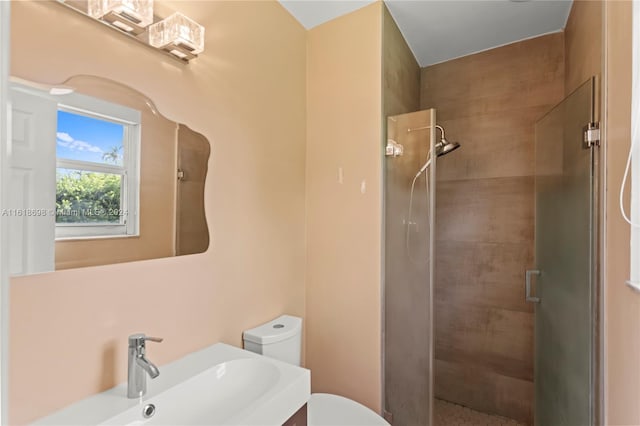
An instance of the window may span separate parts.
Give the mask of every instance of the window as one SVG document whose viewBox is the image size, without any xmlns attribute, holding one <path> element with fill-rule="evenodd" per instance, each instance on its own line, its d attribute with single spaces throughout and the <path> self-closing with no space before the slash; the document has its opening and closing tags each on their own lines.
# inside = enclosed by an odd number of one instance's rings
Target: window
<svg viewBox="0 0 640 426">
<path fill-rule="evenodd" d="M 139 184 L 138 171 L 140 136 L 140 112 L 125 107 L 82 95 L 73 94 L 66 96 L 58 106 L 56 144 L 56 239 L 114 236 L 129 236 L 138 234 L 138 204 Z"/>
</svg>

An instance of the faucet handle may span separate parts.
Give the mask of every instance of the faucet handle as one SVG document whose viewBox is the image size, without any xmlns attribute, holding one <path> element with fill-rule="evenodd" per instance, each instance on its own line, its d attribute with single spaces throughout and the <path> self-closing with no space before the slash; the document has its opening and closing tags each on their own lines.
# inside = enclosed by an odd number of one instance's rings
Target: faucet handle
<svg viewBox="0 0 640 426">
<path fill-rule="evenodd" d="M 145 341 L 158 342 L 162 342 L 164 338 L 153 337 L 149 337 L 142 333 L 138 333 L 129 336 L 128 341 L 130 347 L 134 347 L 145 346 Z"/>
</svg>

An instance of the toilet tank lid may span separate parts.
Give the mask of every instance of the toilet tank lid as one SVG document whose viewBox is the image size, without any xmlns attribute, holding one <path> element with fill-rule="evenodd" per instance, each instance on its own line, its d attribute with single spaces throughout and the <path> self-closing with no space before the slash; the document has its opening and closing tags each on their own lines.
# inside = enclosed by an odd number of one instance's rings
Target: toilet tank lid
<svg viewBox="0 0 640 426">
<path fill-rule="evenodd" d="M 302 318 L 287 315 L 283 315 L 267 323 L 252 329 L 244 331 L 243 336 L 244 341 L 247 341 L 259 344 L 269 344 L 279 342 L 290 338 L 301 332 L 302 322 Z"/>
</svg>

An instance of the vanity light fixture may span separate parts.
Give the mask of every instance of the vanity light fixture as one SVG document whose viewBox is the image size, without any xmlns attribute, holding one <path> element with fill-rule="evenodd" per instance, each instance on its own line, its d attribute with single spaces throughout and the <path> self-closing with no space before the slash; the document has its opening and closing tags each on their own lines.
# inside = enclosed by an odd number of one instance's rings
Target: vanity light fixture
<svg viewBox="0 0 640 426">
<path fill-rule="evenodd" d="M 204 34 L 205 28 L 201 25 L 181 13 L 177 12 L 163 20 L 154 24 L 149 27 L 149 44 L 154 47 L 164 50 L 183 60 L 189 60 L 194 58 L 204 50 Z"/>
<path fill-rule="evenodd" d="M 204 51 L 204 27 L 181 13 L 177 12 L 164 19 L 153 14 L 154 0 L 95 0 L 77 1 L 57 0 L 58 3 L 85 16 L 89 17 L 113 30 L 117 31 L 144 45 L 161 51 L 165 54 L 184 63 L 188 63 L 192 59 L 196 58 L 198 54 Z"/>
<path fill-rule="evenodd" d="M 153 23 L 153 0 L 88 0 L 87 11 L 91 17 L 105 21 L 123 31 L 135 35 L 143 33 L 147 27 Z"/>
</svg>

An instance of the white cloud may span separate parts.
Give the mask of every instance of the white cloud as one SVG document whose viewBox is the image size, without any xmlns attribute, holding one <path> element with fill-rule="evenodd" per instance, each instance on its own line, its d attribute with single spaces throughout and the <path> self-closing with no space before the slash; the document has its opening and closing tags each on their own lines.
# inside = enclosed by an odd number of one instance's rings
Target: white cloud
<svg viewBox="0 0 640 426">
<path fill-rule="evenodd" d="M 68 134 L 69 133 L 62 132 L 57 132 L 57 138 L 61 141 L 67 142 L 71 142 L 75 139 Z"/>
<path fill-rule="evenodd" d="M 72 150 L 81 151 L 86 151 L 96 153 L 103 153 L 104 151 L 99 147 L 83 141 L 75 140 L 72 136 L 67 133 L 61 132 L 57 132 L 57 144 L 61 146 Z"/>
</svg>

